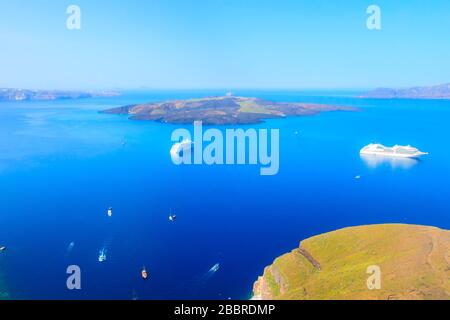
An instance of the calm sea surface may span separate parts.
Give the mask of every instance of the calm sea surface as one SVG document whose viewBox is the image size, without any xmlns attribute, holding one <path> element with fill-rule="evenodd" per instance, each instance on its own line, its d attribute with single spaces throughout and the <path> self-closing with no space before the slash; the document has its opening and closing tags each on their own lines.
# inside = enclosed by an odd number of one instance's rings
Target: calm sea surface
<svg viewBox="0 0 450 320">
<path fill-rule="evenodd" d="M 235 94 L 279 101 L 299 101 L 338 104 L 361 107 L 361 112 L 336 112 L 307 117 L 272 120 L 243 128 L 280 128 L 280 172 L 274 176 L 259 176 L 259 166 L 174 166 L 170 158 L 171 134 L 177 125 L 132 121 L 123 116 L 99 114 L 98 110 L 140 102 L 222 95 L 226 91 L 129 92 L 121 97 L 72 101 L 0 103 L 0 244 L 9 247 L 0 257 L 0 271 L 11 297 L 21 299 L 198 299 L 246 299 L 250 297 L 253 283 L 274 258 L 295 248 L 301 239 L 347 226 L 380 223 L 402 223 L 430 225 L 450 229 L 450 101 L 412 100 L 366 100 L 351 98 L 352 92 L 241 91 Z M 376 161 L 361 158 L 358 151 L 371 141 L 388 145 L 410 144 L 430 153 L 420 161 Z M 66 267 L 74 263 L 82 269 L 82 291 L 66 290 Z M 139 275 L 144 265 L 149 271 L 149 281 L 143 281 Z M 179 216 L 175 224 L 167 221 L 171 208 Z M 107 260 L 100 264 L 98 258 L 100 249 L 105 249 Z M 217 263 L 221 265 L 217 272 L 208 271 Z M 107 209 L 113 207 L 113 218 L 108 218 Z"/>
</svg>

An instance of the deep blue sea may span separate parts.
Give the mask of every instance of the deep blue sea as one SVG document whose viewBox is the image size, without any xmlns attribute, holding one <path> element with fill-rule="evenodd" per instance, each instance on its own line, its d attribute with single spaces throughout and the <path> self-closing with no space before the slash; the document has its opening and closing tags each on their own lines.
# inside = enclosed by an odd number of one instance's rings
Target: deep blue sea
<svg viewBox="0 0 450 320">
<path fill-rule="evenodd" d="M 358 92 L 235 91 L 236 95 L 253 96 L 276 101 L 316 102 L 361 107 L 361 112 L 331 112 L 315 116 L 272 120 L 245 128 L 276 128 L 280 130 L 280 172 L 274 176 L 260 176 L 259 166 L 175 166 L 170 159 L 171 132 L 180 126 L 150 122 L 131 121 L 125 116 L 99 114 L 99 110 L 133 103 L 221 95 L 226 91 L 187 91 L 129 92 L 120 97 L 50 102 L 0 102 L 0 244 L 9 247 L 0 257 L 0 273 L 4 276 L 11 298 L 20 299 L 249 299 L 253 282 L 276 257 L 295 248 L 301 240 L 314 235 L 349 226 L 379 223 L 402 223 L 430 225 L 450 229 L 450 101 L 422 100 L 369 100 L 353 98 Z M 360 157 L 359 150 L 373 141 L 387 145 L 410 144 L 431 154 L 418 161 L 369 161 Z M 82 290 L 69 291 L 66 287 L 66 267 L 73 264 L 81 266 Z M 149 271 L 149 281 L 143 281 L 139 273 L 144 265 Z M 171 208 L 179 216 L 175 224 L 167 221 Z M 107 250 L 107 260 L 99 264 L 98 257 L 102 247 Z M 208 272 L 217 262 L 221 265 L 217 272 Z M 113 207 L 113 217 L 107 217 L 108 207 Z"/>
</svg>

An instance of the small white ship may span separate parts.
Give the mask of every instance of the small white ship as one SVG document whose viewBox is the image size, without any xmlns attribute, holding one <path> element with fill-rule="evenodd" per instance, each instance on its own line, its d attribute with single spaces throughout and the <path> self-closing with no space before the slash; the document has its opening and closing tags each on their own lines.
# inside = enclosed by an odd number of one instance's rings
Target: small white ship
<svg viewBox="0 0 450 320">
<path fill-rule="evenodd" d="M 361 149 L 360 153 L 363 155 L 370 155 L 390 157 L 403 158 L 418 158 L 424 155 L 429 154 L 411 146 L 404 146 L 396 145 L 392 147 L 387 147 L 383 145 L 379 144 L 370 144 Z"/>
<path fill-rule="evenodd" d="M 183 153 L 191 150 L 193 146 L 193 142 L 191 140 L 187 139 L 186 139 L 181 142 L 177 143 L 176 143 L 173 145 L 170 151 L 170 153 L 172 156 L 173 157 L 179 157 L 183 156 Z"/>
<path fill-rule="evenodd" d="M 112 217 L 113 214 L 112 207 L 110 207 L 107 212 L 108 217 Z"/>
</svg>

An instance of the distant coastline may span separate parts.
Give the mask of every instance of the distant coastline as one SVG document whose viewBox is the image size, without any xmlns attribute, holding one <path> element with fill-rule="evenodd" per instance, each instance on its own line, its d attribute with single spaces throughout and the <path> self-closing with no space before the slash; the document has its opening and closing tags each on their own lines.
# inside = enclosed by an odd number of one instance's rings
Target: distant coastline
<svg viewBox="0 0 450 320">
<path fill-rule="evenodd" d="M 413 87 L 401 89 L 383 88 L 379 88 L 365 93 L 360 96 L 360 98 L 383 99 L 450 99 L 450 83 L 432 86 Z"/>
<path fill-rule="evenodd" d="M 122 92 L 115 90 L 103 90 L 99 91 L 87 90 L 86 91 L 80 90 L 34 90 L 18 88 L 0 88 L 0 101 L 48 101 L 70 99 L 76 99 L 102 97 L 112 97 L 121 96 Z M 418 86 L 406 88 L 397 88 L 381 87 L 366 91 L 361 94 L 355 94 L 355 97 L 366 99 L 441 99 L 450 100 L 450 83 L 430 86 Z M 143 103 L 130 106 L 121 107 L 122 109 L 126 107 L 148 106 L 155 103 Z M 138 115 L 132 119 L 138 120 L 143 115 Z M 217 98 L 237 98 L 227 96 L 225 97 L 214 97 Z M 105 113 L 114 113 L 111 108 Z M 211 99 L 212 98 L 196 99 L 201 100 Z M 177 102 L 175 101 L 167 101 L 166 103 Z M 291 103 L 299 105 L 303 103 Z M 265 101 L 260 100 L 261 104 Z M 251 100 L 256 98 L 247 98 Z M 185 100 L 187 103 L 191 100 Z"/>
<path fill-rule="evenodd" d="M 96 98 L 94 97 L 112 97 L 119 96 L 121 92 L 115 91 L 73 91 L 51 90 L 34 90 L 22 89 L 4 88 L 0 88 L 0 101 L 49 101 L 69 99 Z"/>
</svg>

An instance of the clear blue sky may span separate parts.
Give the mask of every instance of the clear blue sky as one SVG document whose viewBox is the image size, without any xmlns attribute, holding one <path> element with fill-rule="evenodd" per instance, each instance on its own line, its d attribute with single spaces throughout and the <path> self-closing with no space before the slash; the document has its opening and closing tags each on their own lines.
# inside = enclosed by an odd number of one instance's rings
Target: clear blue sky
<svg viewBox="0 0 450 320">
<path fill-rule="evenodd" d="M 399 87 L 450 82 L 450 0 L 444 0 L 332 0 L 127 0 L 33 0 L 0 0 L 0 87 L 91 89 L 110 88 L 278 88 L 365 88 L 383 86 Z M 66 28 L 66 7 L 71 4 L 78 4 L 82 11 L 82 30 L 72 32 Z M 366 8 L 371 4 L 378 4 L 382 10 L 382 31 L 369 31 L 366 27 Z"/>
</svg>

